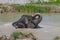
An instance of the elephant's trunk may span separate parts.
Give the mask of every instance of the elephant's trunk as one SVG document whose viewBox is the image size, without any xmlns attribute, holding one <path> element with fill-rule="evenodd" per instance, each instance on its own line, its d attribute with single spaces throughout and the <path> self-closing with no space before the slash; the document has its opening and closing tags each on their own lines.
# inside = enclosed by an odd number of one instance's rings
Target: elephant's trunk
<svg viewBox="0 0 60 40">
<path fill-rule="evenodd" d="M 41 21 L 42 20 L 42 16 L 39 14 L 37 14 L 33 16 L 32 19 L 32 24 L 33 22 L 36 27 Z"/>
</svg>

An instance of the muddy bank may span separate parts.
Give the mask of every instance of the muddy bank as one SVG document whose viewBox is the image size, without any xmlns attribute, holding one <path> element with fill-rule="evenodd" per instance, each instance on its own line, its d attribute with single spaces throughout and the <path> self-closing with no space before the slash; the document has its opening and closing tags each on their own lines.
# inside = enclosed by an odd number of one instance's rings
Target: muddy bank
<svg viewBox="0 0 60 40">
<path fill-rule="evenodd" d="M 56 26 L 51 26 L 42 24 L 38 24 L 42 27 L 44 28 L 36 29 L 16 29 L 13 27 L 12 27 L 11 23 L 6 23 L 8 24 L 0 25 L 0 33 L 1 35 L 5 35 L 9 36 L 11 33 L 15 31 L 29 33 L 27 32 L 32 33 L 39 39 L 37 40 L 53 40 L 54 37 L 59 36 L 60 36 L 60 27 Z"/>
</svg>

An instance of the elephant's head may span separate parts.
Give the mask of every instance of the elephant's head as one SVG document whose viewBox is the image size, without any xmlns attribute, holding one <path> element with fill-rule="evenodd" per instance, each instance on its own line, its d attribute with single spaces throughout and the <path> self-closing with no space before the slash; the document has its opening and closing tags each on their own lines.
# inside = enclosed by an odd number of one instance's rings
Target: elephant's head
<svg viewBox="0 0 60 40">
<path fill-rule="evenodd" d="M 25 25 L 23 23 L 17 22 L 15 22 L 11 24 L 17 29 L 18 28 L 25 28 Z"/>
</svg>

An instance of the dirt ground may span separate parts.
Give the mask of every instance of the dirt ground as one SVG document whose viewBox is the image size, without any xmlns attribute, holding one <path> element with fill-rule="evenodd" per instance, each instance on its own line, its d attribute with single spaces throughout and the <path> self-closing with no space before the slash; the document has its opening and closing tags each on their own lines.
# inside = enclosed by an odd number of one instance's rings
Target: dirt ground
<svg viewBox="0 0 60 40">
<path fill-rule="evenodd" d="M 43 28 L 33 29 L 28 28 L 30 29 L 15 29 L 14 26 L 13 28 L 11 24 L 13 23 L 5 23 L 7 24 L 0 25 L 0 33 L 1 35 L 5 35 L 9 36 L 12 32 L 16 31 L 28 33 L 32 33 L 36 36 L 37 40 L 53 40 L 55 38 L 53 37 L 60 36 L 60 27 L 56 26 L 55 28 L 55 26 L 51 26 L 42 24 L 38 24 Z"/>
</svg>

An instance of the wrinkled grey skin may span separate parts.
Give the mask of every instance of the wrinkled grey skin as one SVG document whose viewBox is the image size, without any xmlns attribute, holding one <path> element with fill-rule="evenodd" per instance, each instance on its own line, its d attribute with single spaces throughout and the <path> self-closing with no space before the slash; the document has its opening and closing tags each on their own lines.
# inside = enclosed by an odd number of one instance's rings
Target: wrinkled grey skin
<svg viewBox="0 0 60 40">
<path fill-rule="evenodd" d="M 41 22 L 42 18 L 42 16 L 38 14 L 32 17 L 32 16 L 25 15 L 21 16 L 21 18 L 17 21 L 11 24 L 16 28 L 37 28 L 38 24 Z M 35 17 L 39 16 L 38 17 L 38 18 Z"/>
<path fill-rule="evenodd" d="M 24 16 L 20 16 L 22 17 L 17 21 L 11 24 L 16 28 L 25 28 L 25 24 L 26 25 L 25 23 L 27 20 L 26 21 L 27 17 L 26 17 L 23 15 Z"/>
</svg>

